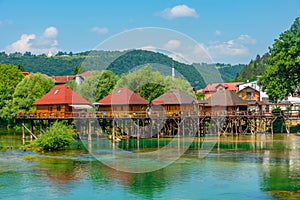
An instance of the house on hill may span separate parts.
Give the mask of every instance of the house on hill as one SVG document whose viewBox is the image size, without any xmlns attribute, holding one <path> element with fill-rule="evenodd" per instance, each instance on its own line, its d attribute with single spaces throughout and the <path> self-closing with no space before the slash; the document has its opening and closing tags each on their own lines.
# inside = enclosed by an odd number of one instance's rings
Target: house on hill
<svg viewBox="0 0 300 200">
<path fill-rule="evenodd" d="M 87 77 L 91 76 L 93 72 L 91 71 L 87 71 L 80 74 L 74 75 L 57 76 L 51 76 L 43 75 L 47 78 L 52 78 L 56 86 L 57 85 L 61 85 L 65 84 L 70 81 L 73 80 L 75 80 L 78 85 L 82 83 Z"/>
<path fill-rule="evenodd" d="M 149 102 L 140 96 L 129 89 L 125 88 L 118 88 L 111 93 L 100 100 L 96 103 L 95 103 L 99 108 L 98 110 L 105 116 L 136 116 L 141 115 L 145 116 L 146 114 L 146 110 L 149 103 Z"/>
<path fill-rule="evenodd" d="M 246 87 L 241 90 L 237 92 L 237 95 L 244 100 L 250 101 L 251 100 L 260 101 L 260 91 L 257 90 L 249 86 Z"/>
<path fill-rule="evenodd" d="M 162 107 L 163 109 L 165 114 L 170 115 L 177 115 L 190 114 L 194 111 L 198 111 L 198 101 L 192 97 L 178 89 L 172 89 L 153 100 L 152 103 L 151 110 L 154 112 L 158 112 L 162 111 Z"/>
<path fill-rule="evenodd" d="M 237 92 L 239 89 L 239 85 L 245 83 L 243 82 L 229 82 L 227 83 L 211 83 L 206 86 L 206 87 L 201 90 L 205 97 L 205 99 L 208 99 L 210 96 L 218 91 L 223 90 L 227 90 Z"/>
<path fill-rule="evenodd" d="M 260 98 L 259 101 L 262 101 L 263 98 L 268 98 L 268 96 L 265 91 L 264 93 L 262 90 L 262 86 L 258 85 L 257 80 L 254 81 L 248 82 L 243 83 L 238 85 L 239 89 L 239 91 L 243 90 L 245 88 L 250 87 L 256 90 L 257 91 L 259 91 L 260 95 L 259 93 Z"/>
<path fill-rule="evenodd" d="M 227 114 L 227 112 L 231 113 L 238 112 L 246 112 L 247 110 L 247 101 L 244 100 L 239 97 L 234 93 L 232 91 L 226 90 L 220 90 L 211 95 L 207 100 L 207 104 L 205 106 L 205 110 L 206 112 L 210 112 L 215 114 L 219 114 L 224 115 L 222 114 Z"/>
<path fill-rule="evenodd" d="M 36 107 L 36 112 L 38 116 L 42 117 L 43 116 L 55 116 L 60 117 L 69 116 L 73 116 L 73 113 L 78 112 L 85 111 L 90 108 L 91 108 L 91 104 L 81 96 L 66 85 L 57 85 L 49 91 L 49 92 L 39 99 L 32 105 Z"/>
</svg>

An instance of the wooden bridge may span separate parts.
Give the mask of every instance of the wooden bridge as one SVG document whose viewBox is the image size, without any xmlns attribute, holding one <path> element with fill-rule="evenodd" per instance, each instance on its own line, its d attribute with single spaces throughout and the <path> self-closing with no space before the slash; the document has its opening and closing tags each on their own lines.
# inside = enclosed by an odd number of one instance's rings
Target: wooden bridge
<svg viewBox="0 0 300 200">
<path fill-rule="evenodd" d="M 204 111 L 184 111 L 175 113 L 173 112 L 155 112 L 151 113 L 143 112 L 124 112 L 120 111 L 116 112 L 46 112 L 33 113 L 27 112 L 19 112 L 16 119 L 22 122 L 23 130 L 23 138 L 25 138 L 25 130 L 31 133 L 31 137 L 34 137 L 34 127 L 39 126 L 38 130 L 41 134 L 44 127 L 49 126 L 55 121 L 68 121 L 69 124 L 75 123 L 81 129 L 79 131 L 91 138 L 91 135 L 96 132 L 102 134 L 109 131 L 113 136 L 117 130 L 122 136 L 143 138 L 141 137 L 156 137 L 193 136 L 199 136 L 209 134 L 229 135 L 268 133 L 273 133 L 273 125 L 276 120 L 282 121 L 282 130 L 289 135 L 291 126 L 300 123 L 300 110 L 287 110 L 270 113 L 262 112 L 234 111 L 229 112 L 225 111 L 210 112 Z M 30 127 L 28 128 L 28 123 Z"/>
</svg>

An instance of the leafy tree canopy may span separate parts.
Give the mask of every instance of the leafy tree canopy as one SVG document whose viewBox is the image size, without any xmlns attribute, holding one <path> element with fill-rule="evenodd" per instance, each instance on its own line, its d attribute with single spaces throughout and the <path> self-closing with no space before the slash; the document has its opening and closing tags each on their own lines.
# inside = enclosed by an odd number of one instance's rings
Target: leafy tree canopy
<svg viewBox="0 0 300 200">
<path fill-rule="evenodd" d="M 97 101 L 101 99 L 111 93 L 114 88 L 115 85 L 119 79 L 119 77 L 108 70 L 104 70 L 102 71 L 93 71 L 92 75 L 85 80 L 81 85 L 76 88 L 75 86 L 75 89 L 77 92 L 90 102 L 92 103 Z"/>
<path fill-rule="evenodd" d="M 0 117 L 3 121 L 7 121 L 8 115 L 8 110 L 11 106 L 12 102 L 12 97 L 15 90 L 16 86 L 24 77 L 21 73 L 21 70 L 16 66 L 12 65 L 0 64 Z"/>
<path fill-rule="evenodd" d="M 54 87 L 54 83 L 52 79 L 46 78 L 40 74 L 36 73 L 24 78 L 17 86 L 13 95 L 13 108 L 17 111 L 33 111 L 32 104 L 48 92 L 49 92 L 52 87 Z"/>
<path fill-rule="evenodd" d="M 151 101 L 164 93 L 170 89 L 179 89 L 187 93 L 191 87 L 189 83 L 184 79 L 182 77 L 178 78 L 174 78 L 170 76 L 163 76 L 158 72 L 153 72 L 151 65 L 147 65 L 129 74 L 122 74 L 122 75 L 115 88 L 120 88 L 124 87 L 136 92 L 141 96 L 149 101 Z"/>
<path fill-rule="evenodd" d="M 300 20 L 298 17 L 292 25 L 290 29 L 280 34 L 279 38 L 275 40 L 274 44 L 269 49 L 270 56 L 269 60 L 270 64 L 266 72 L 258 82 L 263 86 L 263 90 L 266 91 L 269 96 L 270 101 L 275 101 L 280 100 L 294 92 L 300 92 L 299 88 L 300 84 L 300 34 Z"/>
<path fill-rule="evenodd" d="M 84 65 L 76 65 L 74 68 L 73 73 L 72 71 L 72 75 L 75 75 L 83 73 L 85 70 L 83 66 Z"/>
</svg>

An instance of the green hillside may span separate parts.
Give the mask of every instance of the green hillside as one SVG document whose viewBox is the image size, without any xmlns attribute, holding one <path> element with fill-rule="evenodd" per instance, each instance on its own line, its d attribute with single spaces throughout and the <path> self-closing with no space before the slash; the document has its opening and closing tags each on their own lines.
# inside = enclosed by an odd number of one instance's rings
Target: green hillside
<svg viewBox="0 0 300 200">
<path fill-rule="evenodd" d="M 269 65 L 269 53 L 265 53 L 263 56 L 257 55 L 255 59 L 256 60 L 251 60 L 249 64 L 245 65 L 245 66 L 240 72 L 237 76 L 236 79 L 238 81 L 256 80 L 257 76 L 259 76 L 263 75 L 266 70 L 268 65 Z"/>
<path fill-rule="evenodd" d="M 226 64 L 196 64 L 190 65 L 178 62 L 163 54 L 143 50 L 121 51 L 97 51 L 88 51 L 74 54 L 74 53 L 59 52 L 54 56 L 48 57 L 45 55 L 35 55 L 28 52 L 23 54 L 19 53 L 6 54 L 5 52 L 0 52 L 0 63 L 17 65 L 21 66 L 25 71 L 32 72 L 38 72 L 46 74 L 50 76 L 55 75 L 71 75 L 75 66 L 82 65 L 86 71 L 89 70 L 99 70 L 108 69 L 119 75 L 129 72 L 147 64 L 153 65 L 153 70 L 158 71 L 164 75 L 171 75 L 172 65 L 175 67 L 175 76 L 181 76 L 187 79 L 194 88 L 198 89 L 203 88 L 207 83 L 224 81 L 226 82 L 235 78 L 236 74 L 240 72 L 242 65 L 237 65 L 233 66 Z M 217 79 L 216 73 L 221 75 L 221 79 Z"/>
</svg>

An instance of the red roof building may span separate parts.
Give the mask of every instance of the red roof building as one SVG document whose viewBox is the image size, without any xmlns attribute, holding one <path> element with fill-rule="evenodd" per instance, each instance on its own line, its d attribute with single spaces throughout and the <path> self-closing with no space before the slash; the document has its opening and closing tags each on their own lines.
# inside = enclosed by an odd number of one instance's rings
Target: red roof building
<svg viewBox="0 0 300 200">
<path fill-rule="evenodd" d="M 61 115 L 61 113 L 72 112 L 81 110 L 85 110 L 89 108 L 91 108 L 90 103 L 77 93 L 72 90 L 72 89 L 65 85 L 58 85 L 53 88 L 46 94 L 35 102 L 32 106 L 36 106 L 37 110 L 37 114 L 44 113 L 55 113 L 59 112 Z"/>
<path fill-rule="evenodd" d="M 205 96 L 205 99 L 207 99 L 214 93 L 220 90 L 227 90 L 237 92 L 239 89 L 238 85 L 245 83 L 243 82 L 229 82 L 227 83 L 211 83 L 207 85 L 203 90 L 202 88 L 202 92 Z"/>
<path fill-rule="evenodd" d="M 97 105 L 99 106 L 99 111 L 103 111 L 104 112 L 108 115 L 109 114 L 114 114 L 112 113 L 126 115 L 140 112 L 145 113 L 147 106 L 149 102 L 137 94 L 130 90 L 126 88 L 119 88 L 113 91 L 113 92 L 102 99 L 98 101 Z"/>
<path fill-rule="evenodd" d="M 54 80 L 56 86 L 57 85 L 60 85 L 65 84 L 69 81 L 74 79 L 76 77 L 72 75 L 68 75 L 66 76 L 54 76 L 50 77 Z"/>
</svg>

